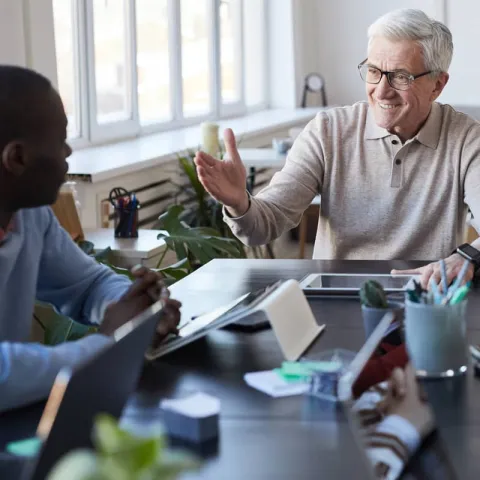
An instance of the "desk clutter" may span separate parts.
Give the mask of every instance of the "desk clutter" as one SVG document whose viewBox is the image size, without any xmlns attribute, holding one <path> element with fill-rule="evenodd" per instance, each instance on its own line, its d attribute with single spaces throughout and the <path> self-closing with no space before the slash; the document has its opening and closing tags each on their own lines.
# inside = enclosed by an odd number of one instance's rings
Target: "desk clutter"
<svg viewBox="0 0 480 480">
<path fill-rule="evenodd" d="M 169 436 L 189 442 L 196 443 L 203 443 L 217 438 L 219 429 L 220 400 L 210 395 L 199 392 L 184 398 L 163 400 L 160 405 L 163 415 L 164 424 Z"/>
<path fill-rule="evenodd" d="M 114 208 L 114 234 L 115 238 L 138 238 L 138 209 L 141 207 L 134 192 L 130 192 L 122 187 L 114 187 L 109 194 L 109 200 Z"/>
<path fill-rule="evenodd" d="M 283 361 L 281 366 L 272 370 L 248 373 L 244 375 L 245 382 L 250 386 L 272 397 L 282 397 L 307 394 L 326 400 L 335 402 L 339 401 L 338 388 L 340 379 L 355 357 L 355 353 L 341 349 L 334 349 L 323 352 L 314 360 L 303 359 L 299 361 Z"/>
</svg>

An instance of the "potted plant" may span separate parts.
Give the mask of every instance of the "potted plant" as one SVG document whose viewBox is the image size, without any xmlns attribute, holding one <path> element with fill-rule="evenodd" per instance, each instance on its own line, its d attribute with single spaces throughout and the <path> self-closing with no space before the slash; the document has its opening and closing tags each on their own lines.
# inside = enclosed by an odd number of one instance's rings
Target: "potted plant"
<svg viewBox="0 0 480 480">
<path fill-rule="evenodd" d="M 177 451 L 171 451 L 167 449 L 165 437 L 160 433 L 150 436 L 136 436 L 120 428 L 113 417 L 101 414 L 96 418 L 94 428 L 94 439 L 95 450 L 81 449 L 70 452 L 60 459 L 48 475 L 46 480 L 174 480 L 183 472 L 198 469 L 201 465 L 193 456 Z"/>
<path fill-rule="evenodd" d="M 381 284 L 374 280 L 370 280 L 364 283 L 360 291 L 360 297 L 362 309 L 363 322 L 365 331 L 366 338 L 368 338 L 378 325 L 384 316 L 388 311 L 392 311 L 395 315 L 395 320 L 401 320 L 403 317 L 404 304 L 401 302 L 388 300 L 387 296 Z"/>
</svg>

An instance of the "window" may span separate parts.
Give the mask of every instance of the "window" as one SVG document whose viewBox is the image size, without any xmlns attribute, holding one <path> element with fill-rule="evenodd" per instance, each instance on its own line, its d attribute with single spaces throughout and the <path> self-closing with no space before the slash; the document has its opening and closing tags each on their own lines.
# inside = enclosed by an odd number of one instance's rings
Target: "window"
<svg viewBox="0 0 480 480">
<path fill-rule="evenodd" d="M 69 120 L 69 139 L 74 142 L 89 144 L 115 140 L 199 123 L 204 120 L 243 114 L 250 110 L 266 108 L 266 0 L 53 0 L 58 85 Z"/>
</svg>

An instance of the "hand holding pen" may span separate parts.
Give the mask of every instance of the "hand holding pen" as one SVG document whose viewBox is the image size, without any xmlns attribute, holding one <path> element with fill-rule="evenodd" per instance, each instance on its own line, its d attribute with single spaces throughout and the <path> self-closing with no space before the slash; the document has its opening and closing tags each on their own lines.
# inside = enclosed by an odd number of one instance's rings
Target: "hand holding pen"
<svg viewBox="0 0 480 480">
<path fill-rule="evenodd" d="M 159 313 L 159 318 L 158 322 L 155 342 L 161 341 L 170 333 L 177 334 L 180 317 L 180 302 L 169 298 L 169 292 L 163 281 L 162 277 L 158 273 L 141 266 L 136 266 L 131 271 L 134 282 L 119 299 L 108 306 L 105 312 L 104 317 L 99 328 L 99 332 L 110 336 L 116 329 L 142 312 L 155 302 L 162 301 L 163 308 Z"/>
<path fill-rule="evenodd" d="M 470 268 L 470 262 L 465 260 L 458 275 L 450 285 L 447 279 L 445 264 L 440 260 L 441 281 L 437 284 L 433 275 L 429 280 L 429 291 L 425 290 L 418 282 L 414 281 L 415 288 L 406 292 L 411 302 L 445 305 L 449 304 L 452 305 L 459 303 L 464 300 L 469 291 L 471 281 L 465 282 L 465 278 Z"/>
</svg>

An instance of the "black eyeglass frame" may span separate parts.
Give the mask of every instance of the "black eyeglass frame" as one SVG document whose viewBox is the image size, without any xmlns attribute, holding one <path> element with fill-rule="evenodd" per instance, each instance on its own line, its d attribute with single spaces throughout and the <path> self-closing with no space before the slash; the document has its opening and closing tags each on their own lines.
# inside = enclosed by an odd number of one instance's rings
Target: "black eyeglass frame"
<svg viewBox="0 0 480 480">
<path fill-rule="evenodd" d="M 402 70 L 390 71 L 383 71 L 377 67 L 366 63 L 367 59 L 366 59 L 357 66 L 360 76 L 364 82 L 371 84 L 379 84 L 384 76 L 385 75 L 390 86 L 397 90 L 403 91 L 408 90 L 416 79 L 429 74 L 436 73 L 436 71 L 432 70 L 428 71 L 415 75 L 408 72 Z M 361 71 L 363 66 L 367 66 L 371 68 L 375 69 L 381 73 L 380 77 L 378 82 L 370 82 L 363 78 Z M 391 74 L 396 74 L 398 73 L 402 73 L 406 75 L 409 81 L 409 82 L 404 89 L 396 87 L 392 84 L 390 77 Z"/>
</svg>

